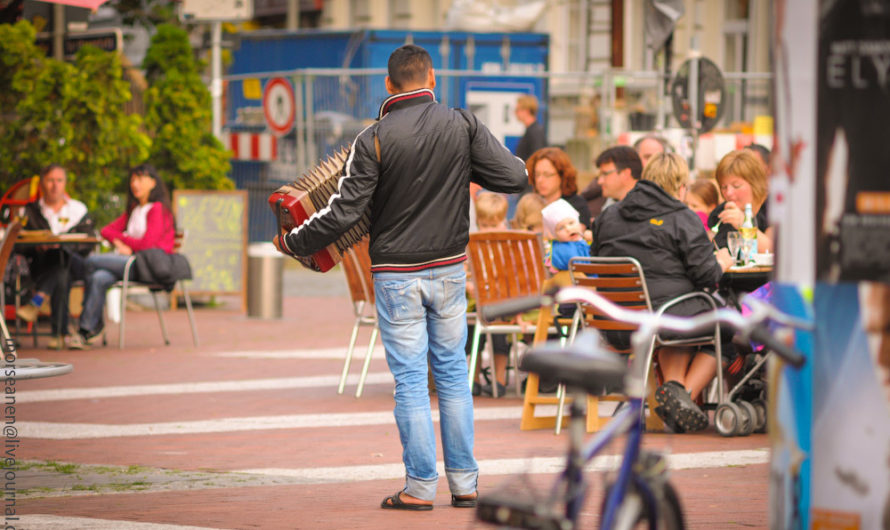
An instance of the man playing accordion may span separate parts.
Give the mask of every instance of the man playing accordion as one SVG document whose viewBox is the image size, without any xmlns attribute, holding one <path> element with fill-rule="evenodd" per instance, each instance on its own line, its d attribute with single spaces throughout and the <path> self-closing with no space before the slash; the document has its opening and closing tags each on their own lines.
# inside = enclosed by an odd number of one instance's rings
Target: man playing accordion
<svg viewBox="0 0 890 530">
<path fill-rule="evenodd" d="M 438 395 L 445 470 L 452 496 L 453 507 L 475 507 L 478 467 L 473 455 L 473 405 L 464 350 L 467 334 L 464 260 L 469 228 L 469 187 L 471 180 L 494 192 L 515 193 L 523 190 L 528 180 L 523 162 L 511 154 L 472 113 L 438 104 L 433 93 L 436 84 L 431 58 L 423 48 L 407 44 L 394 51 L 389 58 L 386 88 L 390 95 L 381 105 L 377 121 L 358 134 L 350 147 L 336 189 L 325 206 L 295 228 L 277 235 L 274 244 L 284 253 L 304 257 L 320 251 L 356 224 L 367 210 L 370 216 L 370 253 L 380 331 L 388 364 L 396 383 L 394 414 L 401 438 L 406 474 L 405 488 L 382 501 L 385 509 L 431 510 L 438 482 L 435 441 L 426 373 L 430 365 Z"/>
</svg>

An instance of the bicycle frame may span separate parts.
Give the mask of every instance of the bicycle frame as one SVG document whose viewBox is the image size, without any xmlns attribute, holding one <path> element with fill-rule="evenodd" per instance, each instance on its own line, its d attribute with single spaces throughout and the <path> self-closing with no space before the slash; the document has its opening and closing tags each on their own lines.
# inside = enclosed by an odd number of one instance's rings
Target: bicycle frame
<svg viewBox="0 0 890 530">
<path fill-rule="evenodd" d="M 616 521 L 617 512 L 623 501 L 624 496 L 632 482 L 644 496 L 651 497 L 649 506 L 656 506 L 653 493 L 645 482 L 636 477 L 634 466 L 639 457 L 644 429 L 642 418 L 644 400 L 637 397 L 628 400 L 625 407 L 606 426 L 585 443 L 583 438 L 587 435 L 584 426 L 585 408 L 583 404 L 586 394 L 576 392 L 571 407 L 570 444 L 568 464 L 552 488 L 555 495 L 560 485 L 565 484 L 567 488 L 565 517 L 575 525 L 581 510 L 586 492 L 586 481 L 584 477 L 584 466 L 589 462 L 621 434 L 627 434 L 627 439 L 615 482 L 605 501 L 602 520 L 600 522 L 600 528 L 612 528 Z"/>
<path fill-rule="evenodd" d="M 673 504 L 682 525 L 682 515 L 670 484 L 664 480 L 665 491 L 661 491 L 663 473 L 659 455 L 653 461 L 641 448 L 644 431 L 643 411 L 648 370 L 657 331 L 665 330 L 691 334 L 722 323 L 764 344 L 793 366 L 801 366 L 806 359 L 786 344 L 776 338 L 761 325 L 767 318 L 784 326 L 810 328 L 811 323 L 785 315 L 764 304 L 757 305 L 753 314 L 746 318 L 731 310 L 719 309 L 694 317 L 682 317 L 629 310 L 610 302 L 583 288 L 569 287 L 558 290 L 554 300 L 547 295 L 508 302 L 490 314 L 498 316 L 515 314 L 542 305 L 556 303 L 588 303 L 615 319 L 638 324 L 638 330 L 632 334 L 631 343 L 634 356 L 632 365 L 624 377 L 624 393 L 628 398 L 625 409 L 619 411 L 606 426 L 585 443 L 586 392 L 582 387 L 573 389 L 567 465 L 552 487 L 547 506 L 565 500 L 565 509 L 558 524 L 561 529 L 566 522 L 575 529 L 586 494 L 585 466 L 620 434 L 627 434 L 627 440 L 615 481 L 604 500 L 600 527 L 608 529 L 634 525 L 641 516 L 640 505 L 628 503 L 627 495 L 632 485 L 646 506 L 645 515 L 653 529 L 664 514 L 658 512 L 666 507 L 662 494 L 674 499 Z M 538 518 L 540 501 L 535 501 L 532 510 L 521 504 L 506 509 L 516 509 L 522 518 L 524 513 Z M 511 506 L 509 499 L 501 505 L 496 502 L 488 505 L 488 509 Z M 495 519 L 482 519 L 491 522 L 505 521 L 501 516 Z"/>
</svg>

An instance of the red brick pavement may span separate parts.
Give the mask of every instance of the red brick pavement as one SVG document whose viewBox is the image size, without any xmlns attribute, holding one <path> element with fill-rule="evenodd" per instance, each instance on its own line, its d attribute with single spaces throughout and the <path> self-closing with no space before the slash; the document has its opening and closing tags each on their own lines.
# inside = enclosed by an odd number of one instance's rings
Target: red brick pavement
<svg viewBox="0 0 890 530">
<path fill-rule="evenodd" d="M 218 357 L 215 353 L 246 350 L 255 351 L 345 347 L 352 321 L 349 301 L 341 297 L 286 298 L 284 318 L 278 322 L 250 319 L 226 309 L 198 309 L 197 316 L 202 347 L 192 347 L 186 316 L 182 312 L 166 315 L 174 345 L 162 347 L 155 317 L 151 312 L 128 314 L 128 350 L 122 351 L 111 345 L 80 353 L 22 349 L 21 356 L 73 362 L 76 371 L 63 377 L 19 382 L 18 391 L 332 375 L 339 375 L 342 359 L 253 359 Z M 18 499 L 18 513 L 62 515 L 225 528 L 383 528 L 400 527 L 471 528 L 473 511 L 450 508 L 447 486 L 443 478 L 433 512 L 405 513 L 379 510 L 379 500 L 400 488 L 400 480 L 216 488 L 169 492 L 104 494 Z M 18 459 L 173 469 L 223 471 L 254 468 L 303 468 L 400 463 L 400 448 L 394 424 L 351 427 L 328 427 L 215 433 L 64 440 L 22 439 Z M 201 420 L 238 417 L 391 411 L 391 385 L 368 385 L 362 398 L 354 399 L 352 385 L 342 397 L 333 387 L 142 396 L 20 403 L 17 412 L 19 421 L 125 424 Z M 767 464 L 674 471 L 671 477 L 682 497 L 690 528 L 766 527 Z M 477 459 L 492 459 L 560 455 L 566 440 L 548 431 L 519 432 L 517 420 L 477 421 Z M 762 435 L 725 440 L 712 431 L 686 436 L 648 435 L 645 444 L 678 453 L 765 448 L 768 440 Z M 594 477 L 594 488 L 584 516 L 593 525 L 602 487 L 598 477 Z M 477 407 L 520 406 L 520 398 L 477 399 Z M 508 476 L 481 477 L 480 486 L 484 492 L 507 480 Z M 385 361 L 375 358 L 370 372 L 385 372 Z M 533 482 L 544 488 L 552 475 L 534 475 Z M 108 339 L 116 345 L 116 330 L 112 324 Z M 353 374 L 358 372 L 360 361 L 354 361 Z"/>
</svg>

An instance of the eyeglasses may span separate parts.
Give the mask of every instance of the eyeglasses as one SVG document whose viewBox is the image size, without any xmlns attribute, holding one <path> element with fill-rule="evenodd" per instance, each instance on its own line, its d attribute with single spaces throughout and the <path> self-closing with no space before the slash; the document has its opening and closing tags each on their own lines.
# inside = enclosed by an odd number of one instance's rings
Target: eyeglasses
<svg viewBox="0 0 890 530">
<path fill-rule="evenodd" d="M 557 178 L 559 177 L 559 173 L 535 173 L 534 176 L 535 179 L 540 178 Z"/>
<path fill-rule="evenodd" d="M 598 178 L 604 178 L 614 173 L 618 172 L 618 169 L 614 169 L 603 172 L 600 172 L 597 177 Z"/>
</svg>

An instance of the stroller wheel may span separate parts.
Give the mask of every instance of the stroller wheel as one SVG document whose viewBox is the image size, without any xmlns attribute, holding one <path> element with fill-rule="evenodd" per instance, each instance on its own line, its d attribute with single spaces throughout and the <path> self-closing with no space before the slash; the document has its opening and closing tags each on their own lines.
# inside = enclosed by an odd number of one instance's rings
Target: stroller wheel
<svg viewBox="0 0 890 530">
<path fill-rule="evenodd" d="M 765 433 L 767 425 L 767 408 L 765 400 L 759 398 L 752 401 L 751 403 L 756 413 L 755 429 L 754 432 L 759 433 Z"/>
<path fill-rule="evenodd" d="M 756 412 L 752 404 L 746 401 L 738 401 L 738 405 L 741 412 L 738 433 L 741 436 L 747 436 L 754 432 L 756 420 Z"/>
<path fill-rule="evenodd" d="M 740 423 L 741 411 L 736 403 L 728 402 L 718 406 L 715 412 L 714 419 L 714 423 L 719 434 L 726 437 L 734 436 L 738 431 Z"/>
</svg>

